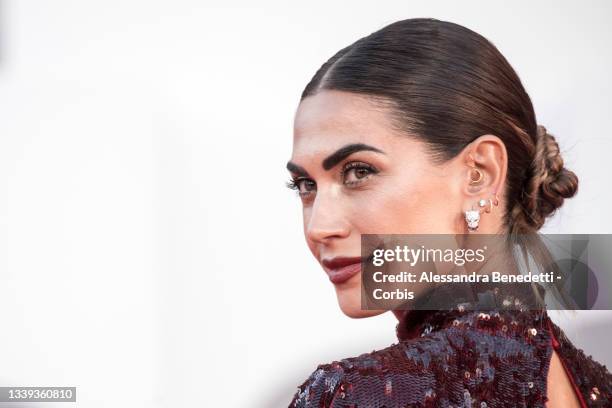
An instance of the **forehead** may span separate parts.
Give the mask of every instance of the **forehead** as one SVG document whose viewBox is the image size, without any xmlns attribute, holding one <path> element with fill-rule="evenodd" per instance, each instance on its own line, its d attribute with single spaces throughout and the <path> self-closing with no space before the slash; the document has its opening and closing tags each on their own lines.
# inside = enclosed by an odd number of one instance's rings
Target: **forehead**
<svg viewBox="0 0 612 408">
<path fill-rule="evenodd" d="M 304 152 L 312 152 L 316 150 L 326 150 L 344 145 L 348 143 L 375 143 L 379 146 L 397 142 L 398 131 L 393 130 L 389 108 L 367 96 L 348 92 L 329 90 L 325 90 L 306 98 L 299 104 L 294 123 L 294 153 Z"/>
</svg>

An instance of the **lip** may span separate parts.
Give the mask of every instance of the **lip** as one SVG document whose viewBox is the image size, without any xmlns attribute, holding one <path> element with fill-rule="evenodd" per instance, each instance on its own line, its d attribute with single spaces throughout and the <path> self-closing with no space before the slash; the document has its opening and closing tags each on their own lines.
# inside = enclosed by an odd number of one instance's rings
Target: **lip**
<svg viewBox="0 0 612 408">
<path fill-rule="evenodd" d="M 336 257 L 334 258 L 321 260 L 321 263 L 331 282 L 336 285 L 342 284 L 361 271 L 361 267 L 362 257 Z"/>
</svg>

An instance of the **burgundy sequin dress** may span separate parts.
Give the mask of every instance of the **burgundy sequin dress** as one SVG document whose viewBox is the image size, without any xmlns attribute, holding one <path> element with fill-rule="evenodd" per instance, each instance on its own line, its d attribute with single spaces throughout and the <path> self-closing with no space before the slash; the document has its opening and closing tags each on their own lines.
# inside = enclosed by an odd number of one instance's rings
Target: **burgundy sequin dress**
<svg viewBox="0 0 612 408">
<path fill-rule="evenodd" d="M 509 310 L 500 298 L 497 307 L 484 309 L 476 302 L 463 304 L 441 311 L 414 310 L 407 313 L 397 326 L 398 343 L 384 349 L 319 366 L 298 389 L 289 407 L 350 407 L 354 408 L 437 407 L 544 407 L 547 397 L 547 375 L 553 350 L 557 352 L 583 407 L 612 407 L 612 376 L 604 366 L 594 361 L 571 343 L 559 327 L 552 322 L 545 310 Z"/>
</svg>

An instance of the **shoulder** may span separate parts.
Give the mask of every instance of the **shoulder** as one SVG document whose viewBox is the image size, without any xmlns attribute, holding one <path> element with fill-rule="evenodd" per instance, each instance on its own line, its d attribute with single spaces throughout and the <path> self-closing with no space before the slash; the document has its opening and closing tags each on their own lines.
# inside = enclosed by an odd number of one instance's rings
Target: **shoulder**
<svg viewBox="0 0 612 408">
<path fill-rule="evenodd" d="M 530 406 L 541 406 L 545 386 L 540 373 L 541 362 L 547 357 L 541 354 L 542 348 L 511 335 L 501 336 L 489 331 L 466 326 L 461 323 L 427 333 L 421 337 L 400 342 L 383 349 L 326 364 L 319 365 L 298 389 L 289 407 L 384 406 L 440 406 L 470 405 L 485 407 L 508 394 L 508 390 L 518 393 L 523 402 Z"/>
<path fill-rule="evenodd" d="M 577 348 L 568 338 L 560 327 L 551 321 L 551 328 L 555 337 L 553 341 L 554 346 L 560 357 L 571 374 L 574 382 L 578 387 L 583 398 L 594 406 L 609 406 L 612 401 L 612 375 L 608 370 L 606 366 L 594 360 L 591 355 L 587 356 L 582 349 Z"/>
<path fill-rule="evenodd" d="M 449 370 L 447 355 L 452 354 L 454 349 L 449 340 L 439 333 L 433 333 L 414 341 L 404 341 L 379 350 L 326 364 L 320 364 L 298 389 L 290 405 L 295 408 L 350 406 L 376 406 L 386 403 L 408 404 L 421 402 L 434 397 L 438 381 L 438 369 Z"/>
</svg>

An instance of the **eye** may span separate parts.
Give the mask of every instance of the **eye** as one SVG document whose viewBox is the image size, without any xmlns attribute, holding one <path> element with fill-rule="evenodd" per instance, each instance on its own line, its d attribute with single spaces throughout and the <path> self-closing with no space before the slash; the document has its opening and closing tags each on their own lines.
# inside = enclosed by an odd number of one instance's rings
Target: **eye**
<svg viewBox="0 0 612 408">
<path fill-rule="evenodd" d="M 342 175 L 343 183 L 348 186 L 353 186 L 361 183 L 368 179 L 372 174 L 378 173 L 378 170 L 372 166 L 366 163 L 362 162 L 348 162 L 344 167 L 342 171 Z"/>
<path fill-rule="evenodd" d="M 296 190 L 301 197 L 304 197 L 315 191 L 316 191 L 316 184 L 313 180 L 306 178 L 301 177 L 299 178 L 294 178 L 287 182 L 287 187 L 291 189 Z"/>
</svg>

